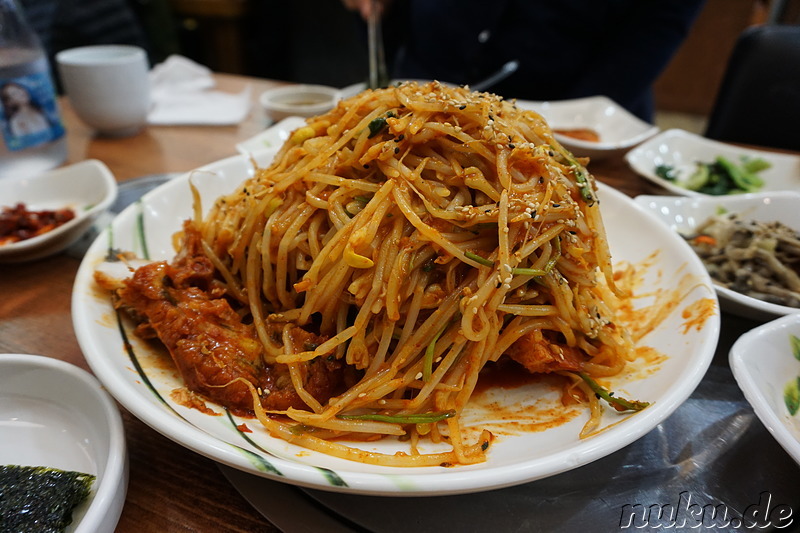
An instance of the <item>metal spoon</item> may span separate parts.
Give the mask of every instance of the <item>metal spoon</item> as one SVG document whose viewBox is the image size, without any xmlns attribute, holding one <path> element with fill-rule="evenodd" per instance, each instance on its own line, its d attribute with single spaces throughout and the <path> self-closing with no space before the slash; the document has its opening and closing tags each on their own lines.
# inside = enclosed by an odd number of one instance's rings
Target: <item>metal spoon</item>
<svg viewBox="0 0 800 533">
<path fill-rule="evenodd" d="M 515 59 L 505 63 L 498 71 L 481 81 L 470 85 L 471 90 L 476 91 L 484 91 L 489 88 L 504 80 L 518 70 L 519 66 L 519 61 Z"/>
</svg>

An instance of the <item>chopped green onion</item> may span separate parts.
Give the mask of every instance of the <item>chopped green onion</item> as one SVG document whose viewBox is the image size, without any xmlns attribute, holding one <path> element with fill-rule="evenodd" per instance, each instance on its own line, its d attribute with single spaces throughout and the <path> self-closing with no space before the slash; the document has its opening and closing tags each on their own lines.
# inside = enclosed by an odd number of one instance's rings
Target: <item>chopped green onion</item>
<svg viewBox="0 0 800 533">
<path fill-rule="evenodd" d="M 544 276 L 549 272 L 543 269 L 521 268 L 512 268 L 512 274 L 518 275 L 539 277 Z"/>
<path fill-rule="evenodd" d="M 579 186 L 582 197 L 591 206 L 595 202 L 591 186 L 582 168 L 575 161 L 571 161 L 576 176 L 576 180 Z"/>
<path fill-rule="evenodd" d="M 465 252 L 464 254 L 466 258 L 481 264 L 482 265 L 490 267 L 494 267 L 494 262 L 472 252 Z"/>
<path fill-rule="evenodd" d="M 556 238 L 556 252 L 547 262 L 544 269 L 518 268 L 512 268 L 512 274 L 521 275 L 527 275 L 537 277 L 544 276 L 552 271 L 561 255 L 561 243 L 560 238 Z"/>
<path fill-rule="evenodd" d="M 800 378 L 796 378 L 789 381 L 784 388 L 784 402 L 790 415 L 794 416 L 800 408 Z"/>
<path fill-rule="evenodd" d="M 559 155 L 563 156 L 572 168 L 582 197 L 590 206 L 594 204 L 595 200 L 591 184 L 583 168 L 574 158 L 569 152 L 563 148 L 557 149 Z"/>
<path fill-rule="evenodd" d="M 290 433 L 297 436 L 302 435 L 312 428 L 309 426 L 305 424 L 296 424 L 289 429 Z"/>
<path fill-rule="evenodd" d="M 427 346 L 423 360 L 423 382 L 429 382 L 432 374 L 433 358 L 436 343 L 449 325 L 449 323 L 443 326 Z"/>
<path fill-rule="evenodd" d="M 555 265 L 561 256 L 561 241 L 560 237 L 557 237 L 555 242 L 556 252 L 550 259 L 545 266 L 545 271 L 550 272 L 555 266 Z"/>
<path fill-rule="evenodd" d="M 583 379 L 589 386 L 593 392 L 603 399 L 617 411 L 639 411 L 649 406 L 650 402 L 644 402 L 627 399 L 615 396 L 597 383 L 597 382 L 585 373 L 577 371 L 577 375 Z"/>
<path fill-rule="evenodd" d="M 449 411 L 401 415 L 361 414 L 363 415 L 337 415 L 337 418 L 345 420 L 366 420 L 391 423 L 404 424 L 420 424 L 435 423 L 455 416 L 455 410 L 447 410 Z"/>
<path fill-rule="evenodd" d="M 379 117 L 371 121 L 368 126 L 369 132 L 368 138 L 372 138 L 382 131 L 387 125 L 387 119 L 395 116 L 392 111 L 387 112 L 385 117 Z"/>
</svg>

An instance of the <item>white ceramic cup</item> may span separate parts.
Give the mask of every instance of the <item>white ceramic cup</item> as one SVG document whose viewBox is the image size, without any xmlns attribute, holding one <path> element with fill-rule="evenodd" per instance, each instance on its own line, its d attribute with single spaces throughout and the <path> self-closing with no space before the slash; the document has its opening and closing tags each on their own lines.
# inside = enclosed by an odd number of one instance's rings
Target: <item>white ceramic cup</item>
<svg viewBox="0 0 800 533">
<path fill-rule="evenodd" d="M 146 123 L 150 105 L 149 67 L 146 52 L 140 47 L 124 45 L 94 45 L 69 49 L 57 53 L 56 62 L 65 93 L 78 117 L 101 135 L 113 137 L 131 136 L 141 130 Z"/>
</svg>

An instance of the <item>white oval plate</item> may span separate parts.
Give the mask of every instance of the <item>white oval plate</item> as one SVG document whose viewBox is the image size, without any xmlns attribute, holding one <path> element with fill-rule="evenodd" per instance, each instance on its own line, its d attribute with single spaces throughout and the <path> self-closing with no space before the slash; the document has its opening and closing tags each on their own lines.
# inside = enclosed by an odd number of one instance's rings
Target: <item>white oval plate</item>
<svg viewBox="0 0 800 533">
<path fill-rule="evenodd" d="M 86 160 L 81 162 L 53 170 L 39 175 L 18 179 L 11 178 L 0 180 L 0 201 L 4 207 L 11 207 L 21 202 L 30 210 L 51 210 L 69 208 L 74 209 L 75 217 L 66 223 L 50 231 L 32 238 L 0 246 L 0 262 L 14 262 L 29 261 L 55 254 L 65 249 L 90 228 L 99 215 L 108 209 L 117 196 L 117 183 L 112 173 L 105 164 L 97 160 Z"/>
<path fill-rule="evenodd" d="M 236 145 L 237 151 L 241 154 L 254 159 L 258 165 L 265 166 L 269 164 L 275 152 L 289 137 L 294 130 L 306 125 L 306 120 L 301 117 L 294 116 L 285 118 L 272 126 Z"/>
<path fill-rule="evenodd" d="M 656 167 L 660 165 L 670 165 L 675 168 L 678 180 L 687 178 L 696 169 L 696 162 L 711 162 L 718 156 L 722 156 L 734 162 L 738 162 L 741 156 L 760 157 L 770 162 L 772 167 L 759 173 L 765 183 L 760 192 L 791 190 L 800 191 L 800 157 L 791 155 L 746 148 L 716 141 L 679 129 L 672 129 L 661 133 L 638 146 L 626 154 L 625 158 L 632 169 L 642 176 L 677 195 L 705 197 L 710 195 L 686 189 L 655 174 Z"/>
<path fill-rule="evenodd" d="M 713 356 L 719 333 L 719 313 L 714 313 L 698 328 L 688 327 L 680 312 L 699 299 L 716 299 L 712 284 L 700 261 L 684 241 L 620 193 L 602 185 L 600 194 L 614 258 L 639 264 L 655 251 L 659 252 L 641 290 L 645 292 L 657 287 L 673 289 L 684 272 L 698 281 L 677 308 L 643 342 L 669 357 L 645 375 L 614 382 L 621 394 L 654 403 L 648 408 L 632 416 L 619 416 L 607 411 L 602 421 L 605 430 L 591 438 L 581 440 L 578 435 L 588 416 L 584 413 L 569 422 L 546 431 L 498 437 L 485 463 L 472 466 L 411 468 L 378 467 L 340 459 L 303 449 L 266 435 L 255 420 L 237 418 L 210 404 L 221 416 L 210 416 L 171 401 L 170 392 L 183 386 L 174 371 L 152 362 L 162 357 L 132 335 L 129 328 L 120 329 L 109 299 L 95 287 L 92 274 L 107 252 L 110 236 L 114 247 L 142 255 L 145 248 L 153 259 L 171 259 L 173 255 L 171 236 L 192 213 L 189 174 L 169 182 L 144 196 L 141 203 L 124 210 L 89 249 L 77 275 L 73 296 L 73 319 L 78 340 L 91 367 L 111 393 L 133 414 L 174 441 L 226 465 L 277 480 L 308 487 L 344 492 L 389 495 L 429 495 L 474 492 L 522 483 L 572 469 L 618 450 L 651 430 L 687 398 L 703 376 Z M 192 175 L 206 209 L 216 197 L 231 190 L 253 171 L 247 158 L 237 156 L 210 165 Z M 496 392 L 503 403 L 524 402 L 550 391 L 534 386 Z M 368 445 L 384 454 L 406 449 L 404 445 L 388 439 Z M 140 218 L 144 229 L 144 241 L 136 235 Z M 241 433 L 236 426 L 245 423 L 253 432 Z"/>
<path fill-rule="evenodd" d="M 717 212 L 721 208 L 730 213 L 741 213 L 743 218 L 764 222 L 778 221 L 800 232 L 800 192 L 782 191 L 784 192 L 759 193 L 725 196 L 682 197 L 641 195 L 635 198 L 635 202 L 652 213 L 672 230 L 685 235 L 691 235 L 696 228 Z M 783 315 L 800 312 L 800 309 L 776 304 L 757 299 L 715 284 L 722 308 L 726 311 L 751 319 L 770 320 Z"/>
<path fill-rule="evenodd" d="M 128 479 L 128 461 L 122 421 L 117 406 L 93 376 L 74 365 L 45 356 L 18 354 L 0 354 L 0 463 L 5 465 L 42 466 L 96 475 L 89 497 L 72 512 L 73 522 L 65 529 L 69 533 L 112 533 L 115 529 L 124 504 Z"/>
<path fill-rule="evenodd" d="M 600 142 L 594 142 L 577 139 L 554 131 L 555 138 L 576 156 L 586 156 L 596 160 L 624 154 L 633 147 L 658 133 L 659 128 L 638 118 L 609 98 L 604 96 L 589 97 L 556 101 L 541 102 L 521 100 L 517 100 L 517 105 L 522 108 L 535 110 L 542 115 L 553 130 L 589 128 L 600 136 Z"/>
<path fill-rule="evenodd" d="M 792 314 L 780 318 L 755 328 L 744 334 L 735 342 L 730 351 L 729 360 L 732 371 L 737 382 L 756 414 L 768 430 L 796 462 L 800 465 L 800 414 L 792 416 L 789 412 L 784 401 L 784 389 L 790 381 L 800 379 L 800 362 L 793 353 L 791 337 L 800 337 L 800 314 Z"/>
</svg>

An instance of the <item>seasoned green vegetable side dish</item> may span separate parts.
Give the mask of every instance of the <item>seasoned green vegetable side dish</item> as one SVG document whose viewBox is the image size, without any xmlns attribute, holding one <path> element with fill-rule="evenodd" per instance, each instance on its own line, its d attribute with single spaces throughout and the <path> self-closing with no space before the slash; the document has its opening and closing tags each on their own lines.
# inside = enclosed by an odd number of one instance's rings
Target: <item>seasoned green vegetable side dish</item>
<svg viewBox="0 0 800 533">
<path fill-rule="evenodd" d="M 792 378 L 785 386 L 783 392 L 784 398 L 784 402 L 791 416 L 795 416 L 800 408 L 800 376 Z M 789 335 L 789 340 L 791 348 L 792 354 L 794 358 L 800 360 L 800 338 L 794 335 Z"/>
<path fill-rule="evenodd" d="M 681 187 L 690 190 L 711 195 L 722 195 L 755 192 L 760 190 L 764 184 L 763 180 L 758 174 L 772 166 L 769 162 L 761 158 L 742 157 L 738 164 L 722 156 L 718 156 L 713 162 L 697 162 L 695 171 L 684 179 L 681 179 L 673 165 L 658 165 L 655 169 L 656 175 Z"/>
<path fill-rule="evenodd" d="M 72 510 L 89 496 L 95 476 L 79 472 L 65 471 L 54 468 L 10 465 L 0 465 L 0 532 L 26 533 L 30 532 L 43 533 L 60 532 L 72 522 Z"/>
</svg>

